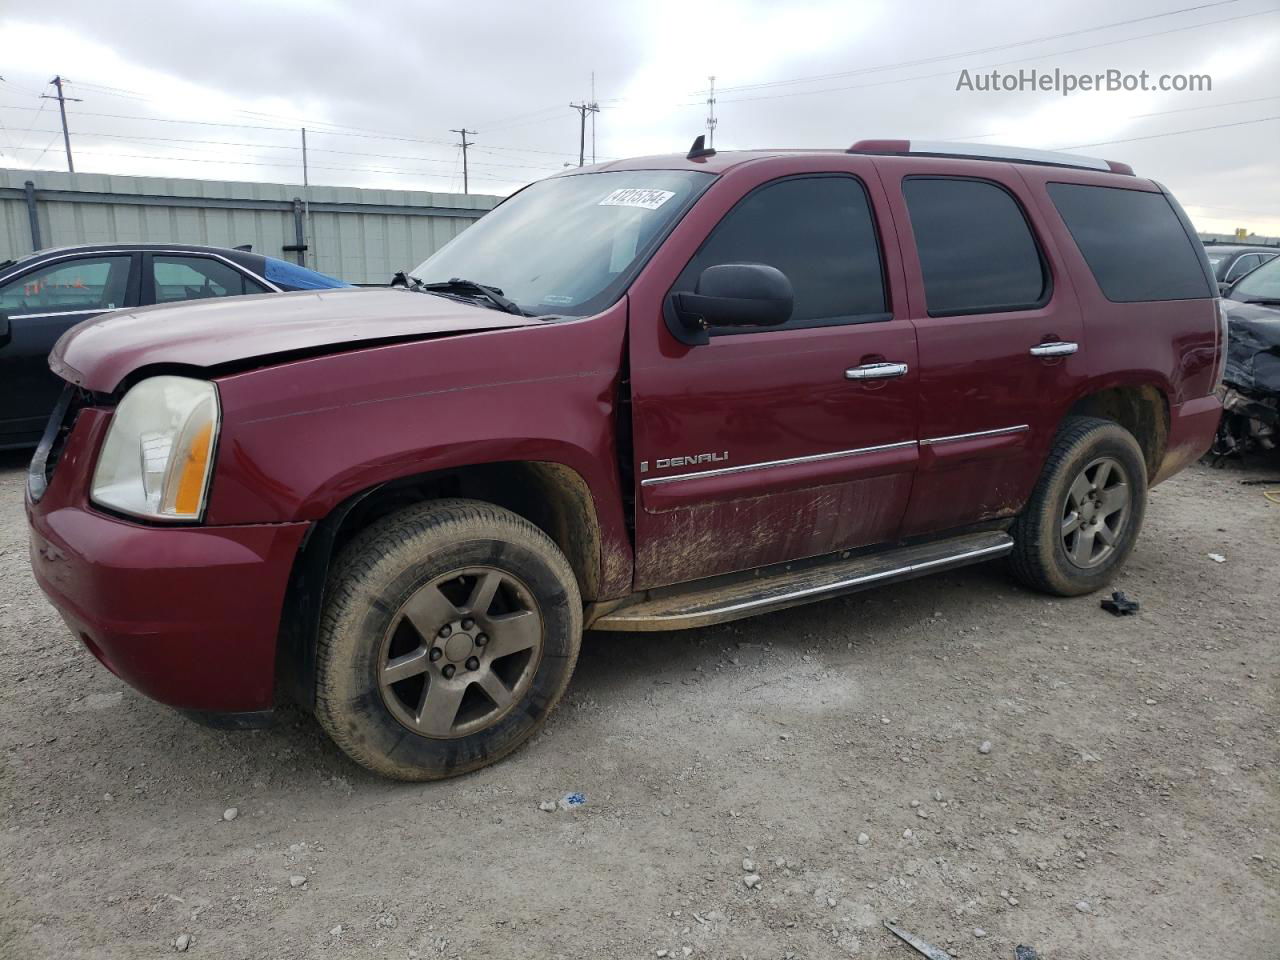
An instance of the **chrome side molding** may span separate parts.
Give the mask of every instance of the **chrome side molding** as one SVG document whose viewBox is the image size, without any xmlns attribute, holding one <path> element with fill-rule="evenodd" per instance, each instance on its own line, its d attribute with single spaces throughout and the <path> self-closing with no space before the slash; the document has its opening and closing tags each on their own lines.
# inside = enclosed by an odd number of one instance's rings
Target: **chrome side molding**
<svg viewBox="0 0 1280 960">
<path fill-rule="evenodd" d="M 964 440 L 1013 434 L 1019 433 L 1029 430 L 1029 425 L 1024 424 L 1013 426 L 946 436 L 920 439 L 921 445 L 932 445 Z"/>
</svg>

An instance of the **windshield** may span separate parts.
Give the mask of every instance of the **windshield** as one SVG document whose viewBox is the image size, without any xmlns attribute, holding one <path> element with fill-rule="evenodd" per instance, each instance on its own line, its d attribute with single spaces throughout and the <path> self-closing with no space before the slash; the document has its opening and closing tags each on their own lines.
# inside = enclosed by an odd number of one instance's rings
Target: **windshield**
<svg viewBox="0 0 1280 960">
<path fill-rule="evenodd" d="M 1230 291 L 1230 298 L 1245 301 L 1257 300 L 1280 301 L 1280 256 L 1258 267 L 1238 281 Z"/>
<path fill-rule="evenodd" d="M 614 302 L 665 232 L 714 179 L 710 174 L 691 171 L 650 170 L 606 172 L 557 177 L 537 182 L 505 201 L 411 272 L 424 283 L 442 283 L 456 278 L 496 288 L 528 314 L 589 315 Z"/>
</svg>

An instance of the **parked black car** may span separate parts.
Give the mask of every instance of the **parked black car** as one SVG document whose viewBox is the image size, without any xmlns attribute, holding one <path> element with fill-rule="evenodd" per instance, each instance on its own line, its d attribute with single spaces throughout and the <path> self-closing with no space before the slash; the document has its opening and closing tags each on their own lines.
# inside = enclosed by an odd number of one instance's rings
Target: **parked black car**
<svg viewBox="0 0 1280 960">
<path fill-rule="evenodd" d="M 21 258 L 0 263 L 0 449 L 35 446 L 64 383 L 47 368 L 47 354 L 61 334 L 80 321 L 116 309 L 196 299 L 348 286 L 343 282 L 289 262 L 243 250 L 184 244 L 133 243 L 84 245 L 43 250 Z"/>
<path fill-rule="evenodd" d="M 1216 279 L 1220 285 L 1232 283 L 1262 264 L 1280 255 L 1280 248 L 1254 245 L 1207 243 L 1205 248 Z"/>
</svg>

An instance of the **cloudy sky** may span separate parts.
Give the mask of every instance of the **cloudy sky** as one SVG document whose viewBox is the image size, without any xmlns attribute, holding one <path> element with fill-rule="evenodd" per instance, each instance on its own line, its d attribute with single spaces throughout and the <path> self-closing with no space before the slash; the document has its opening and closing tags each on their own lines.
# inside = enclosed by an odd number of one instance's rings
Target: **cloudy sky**
<svg viewBox="0 0 1280 960">
<path fill-rule="evenodd" d="M 502 194 L 578 160 L 578 117 L 568 104 L 590 98 L 595 73 L 595 152 L 600 159 L 683 149 L 705 128 L 708 76 L 717 77 L 717 147 L 841 146 L 864 137 L 906 137 L 1063 148 L 1125 161 L 1175 190 L 1201 230 L 1280 233 L 1280 0 L 1050 0 L 1046 3 L 848 0 L 837 2 L 616 0 L 606 3 L 437 3 L 384 0 L 61 0 L 3 0 L 0 11 L 0 166 L 65 170 L 56 102 L 41 99 L 55 73 L 67 77 L 68 111 L 77 171 L 301 183 L 298 127 L 307 126 L 312 183 L 460 191 L 457 127 L 477 131 L 469 154 L 472 192 Z M 1125 92 L 980 91 L 957 88 L 962 75 L 1034 69 L 1051 73 L 1148 72 L 1153 83 L 1162 75 L 1208 74 L 1212 90 Z"/>
</svg>

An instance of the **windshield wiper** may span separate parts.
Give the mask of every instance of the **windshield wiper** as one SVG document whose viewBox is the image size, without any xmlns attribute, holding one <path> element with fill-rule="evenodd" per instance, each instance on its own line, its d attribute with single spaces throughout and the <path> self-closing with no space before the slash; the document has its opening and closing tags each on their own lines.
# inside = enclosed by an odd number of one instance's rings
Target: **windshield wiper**
<svg viewBox="0 0 1280 960">
<path fill-rule="evenodd" d="M 478 295 L 488 301 L 495 308 L 508 313 L 523 316 L 528 316 L 515 302 L 505 297 L 502 289 L 461 278 L 452 278 L 446 281 L 427 283 L 414 276 L 407 276 L 406 278 L 412 289 L 433 293 L 472 295 Z"/>
<path fill-rule="evenodd" d="M 1239 301 L 1248 304 L 1270 306 L 1280 306 L 1280 299 L 1276 298 L 1265 298 L 1256 298 Z"/>
</svg>

